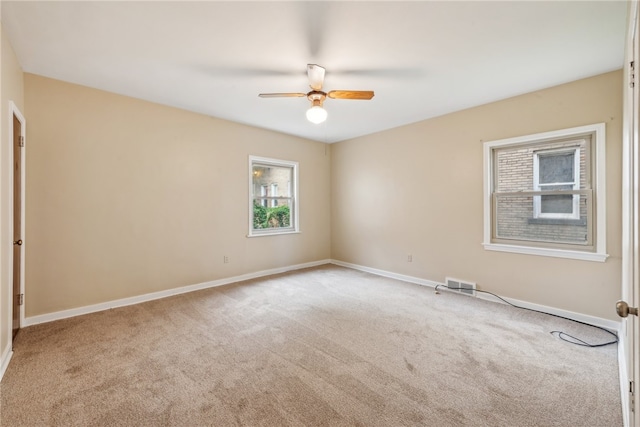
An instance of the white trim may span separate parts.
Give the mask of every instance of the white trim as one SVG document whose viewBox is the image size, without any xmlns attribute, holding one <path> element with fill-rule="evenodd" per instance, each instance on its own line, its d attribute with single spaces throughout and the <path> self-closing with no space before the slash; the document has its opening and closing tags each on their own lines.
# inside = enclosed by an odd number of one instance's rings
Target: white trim
<svg viewBox="0 0 640 427">
<path fill-rule="evenodd" d="M 638 84 L 630 89 L 630 61 L 638 62 L 638 16 L 638 1 L 629 1 L 623 79 L 624 96 L 623 100 L 622 155 L 622 256 L 621 299 L 637 306 L 640 296 L 635 294 L 640 290 L 638 282 L 638 178 L 638 137 L 637 132 L 638 98 Z M 637 360 L 640 349 L 639 333 L 637 329 L 640 325 L 637 318 L 629 317 L 622 320 L 618 352 L 623 423 L 624 427 L 635 426 L 640 427 L 640 400 L 636 391 L 636 408 L 631 407 L 629 396 L 629 381 L 635 381 L 636 390 L 640 384 L 640 374 Z"/>
<path fill-rule="evenodd" d="M 20 307 L 20 319 L 21 325 L 24 323 L 26 302 L 25 284 L 26 272 L 25 268 L 26 262 L 27 235 L 26 230 L 26 171 L 27 143 L 26 120 L 20 111 L 16 108 L 14 111 L 21 123 L 21 131 L 23 138 L 23 147 L 21 155 L 21 236 L 24 244 L 21 247 L 21 265 L 20 278 L 21 276 L 20 290 L 23 295 L 23 303 Z"/>
<path fill-rule="evenodd" d="M 606 128 L 605 123 L 589 125 L 517 137 L 485 142 L 483 144 L 483 226 L 483 245 L 485 249 L 490 250 L 555 257 L 568 258 L 604 262 L 608 256 L 606 252 L 606 170 Z M 496 244 L 492 242 L 492 203 L 491 205 L 494 166 L 492 153 L 496 147 L 515 146 L 547 141 L 555 139 L 577 136 L 588 133 L 592 133 L 595 146 L 592 152 L 592 157 L 595 153 L 595 169 L 592 173 L 592 183 L 596 190 L 595 201 L 595 215 L 596 219 L 595 236 L 596 243 L 595 252 L 584 252 L 584 255 L 578 255 L 578 251 L 550 249 L 515 245 Z"/>
<path fill-rule="evenodd" d="M 247 237 L 252 237 L 299 233 L 299 199 L 298 195 L 299 179 L 298 162 L 268 158 L 250 155 L 248 158 L 248 170 L 249 174 L 248 185 L 248 196 L 249 200 L 248 207 L 248 232 Z M 289 194 L 291 202 L 290 210 L 293 221 L 290 227 L 284 228 L 272 228 L 257 230 L 253 229 L 253 203 L 255 197 L 253 193 L 253 167 L 254 163 L 272 165 L 278 167 L 288 167 L 292 168 L 292 179 L 293 183 L 289 183 L 290 187 L 293 187 Z"/>
<path fill-rule="evenodd" d="M 29 326 L 102 311 L 125 306 L 133 305 L 172 296 L 229 284 L 300 269 L 314 267 L 332 262 L 329 259 L 305 263 L 244 274 L 239 276 L 230 277 L 188 286 L 170 289 L 132 297 L 66 310 L 36 316 L 28 317 L 25 321 L 25 326 Z"/>
<path fill-rule="evenodd" d="M 445 285 L 442 283 L 436 282 L 412 276 L 405 275 L 392 272 L 354 264 L 332 259 L 331 264 L 366 272 L 380 276 L 420 285 L 431 287 L 434 287 L 438 285 Z"/>
<path fill-rule="evenodd" d="M 605 328 L 617 332 L 620 328 L 620 322 L 565 310 L 561 309 L 509 298 L 504 298 L 508 301 L 515 305 L 526 308 L 552 314 L 596 326 Z M 373 274 L 398 280 L 434 288 L 439 285 L 444 287 L 446 283 L 442 283 L 415 277 L 391 272 L 354 264 L 332 259 L 330 263 L 340 266 L 366 272 Z M 476 295 L 480 298 L 491 302 L 506 303 L 488 294 L 483 294 L 479 291 Z"/>
<path fill-rule="evenodd" d="M 13 354 L 12 348 L 10 344 L 5 350 L 0 358 L 0 379 L 1 381 L 8 367 Z"/>
<path fill-rule="evenodd" d="M 485 146 L 489 144 L 491 148 L 495 147 L 513 145 L 522 145 L 552 140 L 596 132 L 605 132 L 605 123 L 598 123 L 587 125 L 539 133 L 491 141 L 484 142 Z"/>
<path fill-rule="evenodd" d="M 171 289 L 113 301 L 26 318 L 25 326 L 31 326 L 63 319 L 151 301 L 172 296 L 253 279 L 327 264 L 332 264 L 365 272 L 384 277 L 433 288 L 446 284 L 429 280 L 345 262 L 333 259 L 322 260 L 249 273 L 243 275 L 206 282 L 189 286 Z M 615 331 L 620 331 L 620 322 L 613 321 L 560 309 L 508 298 L 509 301 L 516 305 L 569 318 Z M 12 353 L 10 345 L 5 351 L 0 362 L 0 380 L 11 358 Z M 493 302 L 505 303 L 491 296 L 480 296 L 480 298 Z"/>
<path fill-rule="evenodd" d="M 483 245 L 491 244 L 492 236 L 492 205 L 491 200 L 493 177 L 492 178 L 493 170 L 493 162 L 492 155 L 493 147 L 486 143 L 483 143 Z"/>
<path fill-rule="evenodd" d="M 8 108 L 9 118 L 8 132 L 11 145 L 11 149 L 9 155 L 11 168 L 13 171 L 13 116 L 16 116 L 21 125 L 21 133 L 25 142 L 21 157 L 21 237 L 24 243 L 20 248 L 21 253 L 20 282 L 20 293 L 25 294 L 23 303 L 20 307 L 20 326 L 24 328 L 26 297 L 25 291 L 26 235 L 26 217 L 25 212 L 26 190 L 26 141 L 27 137 L 26 132 L 26 119 L 14 102 L 10 100 Z M 13 244 L 10 245 L 10 262 L 8 266 L 8 276 L 10 279 L 10 285 L 9 300 L 13 301 Z M 12 244 L 14 238 L 13 229 L 13 223 L 14 219 L 13 215 L 14 209 L 9 209 L 8 222 L 10 228 L 10 241 Z M 10 191 L 8 197 L 11 206 L 13 206 L 14 194 L 13 196 L 14 184 L 13 173 L 11 173 L 9 179 L 9 185 Z M 9 313 L 11 314 L 8 324 L 8 336 L 12 337 L 13 313 L 13 303 L 11 301 Z M 12 346 L 11 339 L 9 345 Z"/>
<path fill-rule="evenodd" d="M 267 232 L 263 233 L 249 234 L 248 233 L 246 237 L 250 238 L 254 238 L 258 237 L 283 235 L 294 234 L 301 234 L 301 232 L 299 231 L 291 230 L 287 229 L 288 231 Z"/>
<path fill-rule="evenodd" d="M 604 123 L 599 124 L 593 125 L 595 132 L 596 169 L 592 181 L 595 177 L 596 188 L 597 194 L 595 195 L 596 213 L 596 227 L 595 231 L 596 243 L 596 253 L 606 255 L 606 242 L 607 238 L 606 233 L 607 229 L 606 216 L 607 207 L 606 188 L 606 128 Z"/>
<path fill-rule="evenodd" d="M 581 260 L 586 261 L 605 262 L 609 255 L 605 253 L 598 253 L 582 251 L 576 251 L 539 247 L 489 243 L 484 243 L 483 245 L 485 250 L 523 254 L 541 256 Z"/>
<path fill-rule="evenodd" d="M 520 307 L 567 318 L 591 325 L 601 327 L 617 333 L 620 329 L 620 323 L 621 322 L 584 314 L 561 309 L 555 307 L 547 306 L 511 298 L 503 298 L 511 303 Z M 484 300 L 504 304 L 506 303 L 489 294 L 478 293 L 477 297 Z"/>
</svg>

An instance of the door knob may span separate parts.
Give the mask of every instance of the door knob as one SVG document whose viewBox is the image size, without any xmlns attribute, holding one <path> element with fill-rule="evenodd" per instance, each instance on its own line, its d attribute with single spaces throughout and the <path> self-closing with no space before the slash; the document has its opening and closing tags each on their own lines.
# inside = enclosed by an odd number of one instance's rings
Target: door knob
<svg viewBox="0 0 640 427">
<path fill-rule="evenodd" d="M 617 313 L 620 317 L 625 318 L 630 314 L 638 316 L 638 308 L 636 307 L 629 307 L 628 303 L 624 301 L 618 301 L 616 304 L 616 309 Z"/>
<path fill-rule="evenodd" d="M 20 238 L 19 240 L 13 242 L 14 246 L 15 245 L 21 246 L 23 242 Z"/>
</svg>

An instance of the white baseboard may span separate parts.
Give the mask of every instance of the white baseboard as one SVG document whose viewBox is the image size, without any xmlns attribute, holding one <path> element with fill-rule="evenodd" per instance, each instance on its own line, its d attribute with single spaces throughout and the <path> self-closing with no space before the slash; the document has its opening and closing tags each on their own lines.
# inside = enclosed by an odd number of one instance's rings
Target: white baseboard
<svg viewBox="0 0 640 427">
<path fill-rule="evenodd" d="M 621 323 L 620 322 L 556 308 L 510 298 L 504 298 L 509 302 L 520 307 L 539 311 L 563 317 L 607 329 L 615 332 L 619 331 Z M 441 283 L 412 276 L 405 275 L 349 263 L 337 260 L 331 260 L 332 264 L 367 272 L 381 276 L 430 287 L 445 286 L 445 283 Z M 488 294 L 477 292 L 477 297 L 488 301 L 497 302 L 502 304 L 506 303 Z M 447 290 L 445 287 L 441 290 Z"/>
<path fill-rule="evenodd" d="M 35 316 L 26 317 L 23 326 L 25 327 L 67 318 L 145 302 L 195 291 L 286 272 L 323 265 L 329 263 L 385 277 L 434 288 L 438 285 L 442 286 L 446 284 L 412 276 L 406 275 L 331 259 L 323 260 L 260 271 L 183 287 L 166 290 L 92 305 Z M 514 305 L 560 316 L 608 329 L 617 332 L 620 328 L 620 322 L 574 312 L 514 299 L 508 298 L 506 299 Z M 478 292 L 478 297 L 489 301 L 504 303 L 491 295 Z"/>
<path fill-rule="evenodd" d="M 230 277 L 188 286 L 170 289 L 132 297 L 86 306 L 36 316 L 26 317 L 23 324 L 24 327 L 82 315 L 141 303 L 195 291 L 253 279 L 300 269 L 313 267 L 330 263 L 330 260 L 321 260 L 312 262 L 277 268 L 244 274 L 239 276 Z"/>
<path fill-rule="evenodd" d="M 600 327 L 617 333 L 620 328 L 620 322 L 584 314 L 561 309 L 554 307 L 537 304 L 511 298 L 504 298 L 508 301 L 513 304 L 523 308 L 534 310 L 567 318 L 591 325 Z M 504 302 L 489 294 L 478 293 L 476 297 L 489 301 L 505 304 Z"/>
<path fill-rule="evenodd" d="M 12 348 L 12 344 L 10 341 L 7 346 L 2 353 L 0 357 L 0 381 L 1 381 L 8 367 L 8 366 L 13 354 Z"/>
<path fill-rule="evenodd" d="M 432 287 L 439 285 L 445 285 L 442 283 L 436 282 L 412 276 L 405 275 L 382 270 L 341 261 L 332 259 L 331 263 L 336 265 L 370 273 L 381 276 L 416 284 Z"/>
<path fill-rule="evenodd" d="M 23 326 L 29 326 L 82 315 L 145 302 L 204 289 L 220 286 L 300 269 L 323 265 L 328 263 L 406 282 L 434 288 L 442 283 L 420 278 L 331 259 L 317 261 L 260 271 L 183 287 L 171 289 L 113 301 L 35 316 L 25 318 Z M 624 362 L 624 356 L 626 349 L 626 340 L 621 331 L 621 322 L 591 316 L 509 298 L 508 301 L 519 306 L 558 315 L 618 332 L 619 338 L 618 352 L 623 410 L 628 409 L 628 402 L 626 394 L 627 380 L 626 366 Z M 10 343 L 0 356 L 0 381 L 8 366 L 13 354 L 12 347 Z M 505 303 L 490 295 L 477 293 L 480 298 L 494 302 Z M 624 425 L 628 426 L 628 416 L 626 416 Z M 624 413 L 628 414 L 628 410 Z"/>
</svg>

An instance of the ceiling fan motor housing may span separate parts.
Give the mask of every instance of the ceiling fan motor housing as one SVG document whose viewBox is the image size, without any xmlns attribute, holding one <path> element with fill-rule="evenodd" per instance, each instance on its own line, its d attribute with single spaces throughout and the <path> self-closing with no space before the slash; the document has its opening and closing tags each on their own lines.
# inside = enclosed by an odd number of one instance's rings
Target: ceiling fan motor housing
<svg viewBox="0 0 640 427">
<path fill-rule="evenodd" d="M 307 98 L 311 101 L 312 101 L 313 105 L 316 105 L 316 101 L 320 102 L 319 103 L 318 105 L 322 105 L 322 104 L 326 98 L 327 94 L 326 93 L 321 91 L 313 90 L 314 91 L 310 91 L 307 95 Z"/>
</svg>

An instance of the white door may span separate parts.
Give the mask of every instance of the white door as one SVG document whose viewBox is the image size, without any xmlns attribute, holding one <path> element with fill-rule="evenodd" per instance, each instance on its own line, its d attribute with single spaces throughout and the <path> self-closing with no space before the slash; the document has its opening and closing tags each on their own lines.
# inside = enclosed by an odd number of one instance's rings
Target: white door
<svg viewBox="0 0 640 427">
<path fill-rule="evenodd" d="M 616 309 L 622 320 L 621 341 L 624 358 L 621 372 L 622 376 L 623 407 L 629 410 L 624 413 L 625 424 L 631 427 L 640 427 L 640 407 L 638 395 L 640 368 L 640 330 L 637 312 L 640 298 L 640 147 L 639 140 L 640 112 L 638 103 L 640 82 L 637 76 L 640 41 L 638 30 L 639 9 L 637 0 L 629 4 L 629 20 L 624 69 L 624 113 L 623 136 L 623 248 L 622 301 L 618 302 Z"/>
</svg>

